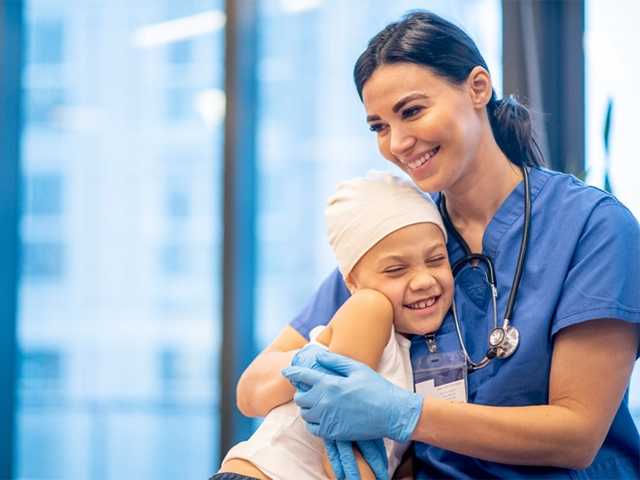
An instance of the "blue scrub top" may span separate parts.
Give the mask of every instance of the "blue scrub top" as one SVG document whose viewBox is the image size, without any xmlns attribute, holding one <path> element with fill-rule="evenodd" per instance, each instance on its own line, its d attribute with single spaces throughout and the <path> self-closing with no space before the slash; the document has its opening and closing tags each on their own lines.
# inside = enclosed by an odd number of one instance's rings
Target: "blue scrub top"
<svg viewBox="0 0 640 480">
<path fill-rule="evenodd" d="M 608 318 L 640 323 L 640 227 L 631 212 L 612 196 L 594 187 L 586 186 L 573 176 L 538 168 L 531 168 L 532 220 L 528 253 L 511 323 L 520 330 L 520 346 L 510 359 L 492 361 L 487 367 L 468 375 L 468 396 L 471 403 L 499 406 L 517 406 L 547 404 L 553 336 L 563 328 L 590 320 Z M 506 465 L 477 459 L 421 443 L 415 443 L 415 478 L 640 478 L 640 439 L 629 411 L 627 391 L 602 447 L 590 467 L 580 471 L 555 468 Z M 498 323 L 501 324 L 511 286 L 521 239 L 524 216 L 523 204 L 524 188 L 522 182 L 505 200 L 486 229 L 483 240 L 483 253 L 491 257 L 495 265 L 498 290 Z M 456 279 L 456 301 L 467 349 L 474 360 L 480 360 L 486 352 L 492 312 L 486 279 L 471 267 L 460 272 Z M 324 282 L 304 310 L 291 322 L 291 326 L 306 337 L 314 326 L 327 323 L 349 295 L 337 269 Z M 453 322 L 449 313 L 437 335 L 438 346 L 441 351 L 460 349 Z M 449 235 L 448 248 L 451 264 L 463 256 L 463 251 L 453 235 Z M 412 340 L 412 359 L 429 353 L 421 337 Z"/>
</svg>

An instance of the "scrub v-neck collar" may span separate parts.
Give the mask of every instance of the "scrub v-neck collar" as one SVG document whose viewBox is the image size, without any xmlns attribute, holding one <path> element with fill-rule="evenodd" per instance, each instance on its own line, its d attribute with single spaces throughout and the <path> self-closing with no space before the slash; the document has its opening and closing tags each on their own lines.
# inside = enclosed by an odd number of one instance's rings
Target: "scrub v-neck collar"
<svg viewBox="0 0 640 480">
<path fill-rule="evenodd" d="M 483 235 L 483 254 L 495 258 L 499 251 L 500 243 L 508 229 L 512 227 L 516 221 L 524 216 L 524 182 L 520 181 L 505 199 L 500 206 L 489 223 Z M 536 167 L 528 167 L 532 205 L 532 209 L 536 198 L 549 177 Z M 450 254 L 456 253 L 455 259 L 459 250 L 464 251 L 462 246 L 453 235 L 449 235 L 449 243 L 453 240 L 454 244 L 449 246 Z M 440 205 L 442 197 L 440 192 L 433 196 L 436 203 Z"/>
</svg>

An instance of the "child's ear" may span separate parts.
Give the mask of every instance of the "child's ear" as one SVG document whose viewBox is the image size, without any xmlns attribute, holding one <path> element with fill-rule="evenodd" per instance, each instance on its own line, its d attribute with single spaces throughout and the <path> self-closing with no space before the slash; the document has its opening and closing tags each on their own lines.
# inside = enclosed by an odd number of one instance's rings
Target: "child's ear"
<svg viewBox="0 0 640 480">
<path fill-rule="evenodd" d="M 353 278 L 352 273 L 349 273 L 344 279 L 346 287 L 350 292 L 352 294 L 357 290 L 357 286 Z"/>
</svg>

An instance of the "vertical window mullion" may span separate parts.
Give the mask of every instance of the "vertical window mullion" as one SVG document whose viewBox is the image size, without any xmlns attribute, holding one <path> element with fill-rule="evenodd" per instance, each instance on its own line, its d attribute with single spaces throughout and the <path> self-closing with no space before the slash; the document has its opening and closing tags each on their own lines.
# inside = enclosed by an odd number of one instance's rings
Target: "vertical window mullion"
<svg viewBox="0 0 640 480">
<path fill-rule="evenodd" d="M 19 1 L 0 2 L 0 219 L 0 360 L 0 423 L 3 427 L 0 431 L 0 478 L 13 478 L 13 457 L 15 438 L 15 426 L 17 349 L 16 326 L 19 261 L 19 235 L 18 230 L 20 211 L 20 151 L 21 119 L 21 82 L 23 63 L 23 3 Z"/>
<path fill-rule="evenodd" d="M 256 241 L 255 236 L 257 185 L 256 145 L 257 87 L 256 71 L 257 61 L 257 3 L 252 0 L 227 0 L 226 5 L 227 23 L 225 33 L 225 77 L 226 109 L 224 142 L 224 226 L 223 267 L 223 336 L 221 356 L 221 383 L 220 436 L 221 458 L 231 446 L 251 433 L 252 422 L 240 414 L 235 405 L 235 387 L 240 374 L 255 354 L 254 335 L 256 264 Z"/>
</svg>

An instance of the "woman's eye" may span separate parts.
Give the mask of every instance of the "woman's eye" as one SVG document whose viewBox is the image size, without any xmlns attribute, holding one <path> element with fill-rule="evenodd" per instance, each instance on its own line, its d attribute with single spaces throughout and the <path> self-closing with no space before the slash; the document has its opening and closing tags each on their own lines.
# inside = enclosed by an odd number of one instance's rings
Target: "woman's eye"
<svg viewBox="0 0 640 480">
<path fill-rule="evenodd" d="M 370 124 L 369 126 L 369 130 L 373 132 L 379 133 L 380 132 L 383 130 L 384 126 L 383 124 Z"/>
<path fill-rule="evenodd" d="M 421 106 L 414 106 L 406 109 L 402 111 L 402 117 L 406 119 L 406 118 L 410 118 L 415 116 L 424 108 Z"/>
</svg>

